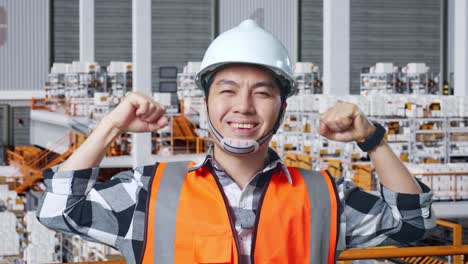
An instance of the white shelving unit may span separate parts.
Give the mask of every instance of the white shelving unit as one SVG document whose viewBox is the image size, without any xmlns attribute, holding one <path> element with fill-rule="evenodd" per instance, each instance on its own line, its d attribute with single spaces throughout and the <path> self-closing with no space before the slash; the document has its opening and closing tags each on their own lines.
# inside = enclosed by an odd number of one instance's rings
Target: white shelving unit
<svg viewBox="0 0 468 264">
<path fill-rule="evenodd" d="M 440 94 L 438 83 L 439 78 L 437 74 L 432 73 L 425 63 L 409 63 L 403 67 L 394 66 L 393 63 L 377 63 L 370 67 L 368 73 L 361 73 L 360 77 L 361 83 L 361 95 L 384 94 Z"/>
<path fill-rule="evenodd" d="M 447 136 L 449 140 L 447 148 L 448 150 L 448 161 L 451 162 L 458 160 L 458 159 L 465 160 L 465 162 L 468 162 L 468 146 L 468 118 L 448 118 L 448 127 L 447 131 L 448 135 Z"/>
<path fill-rule="evenodd" d="M 362 73 L 360 77 L 361 81 L 361 95 L 369 95 L 375 93 L 396 93 L 396 89 L 395 84 L 397 78 L 395 73 Z"/>
</svg>

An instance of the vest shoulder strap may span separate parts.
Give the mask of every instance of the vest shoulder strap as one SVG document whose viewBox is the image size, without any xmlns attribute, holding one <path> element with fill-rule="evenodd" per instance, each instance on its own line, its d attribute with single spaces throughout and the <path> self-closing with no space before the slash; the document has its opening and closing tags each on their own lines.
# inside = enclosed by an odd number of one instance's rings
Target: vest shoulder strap
<svg viewBox="0 0 468 264">
<path fill-rule="evenodd" d="M 178 203 L 181 190 L 186 177 L 190 162 L 188 161 L 179 161 L 177 162 L 160 163 L 157 168 L 153 177 L 151 184 L 149 211 L 147 222 L 148 230 L 147 229 L 146 245 L 143 258 L 143 263 L 153 263 L 156 255 L 160 263 L 174 263 L 174 247 L 176 222 Z"/>
<path fill-rule="evenodd" d="M 311 260 L 319 261 L 318 263 L 336 263 L 336 249 L 339 236 L 339 205 L 340 207 L 339 197 L 333 177 L 326 171 L 318 171 L 299 169 L 301 176 L 302 176 L 307 187 L 312 214 L 311 229 L 311 238 L 310 248 Z M 317 246 L 317 243 L 322 243 L 329 246 L 327 250 Z M 315 212 L 319 212 L 321 216 L 315 216 Z"/>
</svg>

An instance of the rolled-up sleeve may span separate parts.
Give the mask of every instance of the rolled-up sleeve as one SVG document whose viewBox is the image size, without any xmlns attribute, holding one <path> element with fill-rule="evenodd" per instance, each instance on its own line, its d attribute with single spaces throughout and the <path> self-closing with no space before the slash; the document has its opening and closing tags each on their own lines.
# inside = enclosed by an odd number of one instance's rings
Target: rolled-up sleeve
<svg viewBox="0 0 468 264">
<path fill-rule="evenodd" d="M 423 192 L 419 194 L 408 194 L 393 192 L 381 184 L 381 197 L 368 193 L 362 190 L 349 183 L 341 189 L 343 190 L 343 203 L 344 209 L 340 218 L 341 224 L 341 230 L 345 232 L 346 247 L 365 247 L 395 244 L 406 244 L 423 238 L 428 231 L 435 227 L 435 218 L 431 208 L 433 194 L 427 186 L 418 181 L 421 187 Z"/>
<path fill-rule="evenodd" d="M 120 217 L 130 217 L 134 209 L 138 184 L 134 179 L 132 171 L 121 172 L 105 183 L 97 183 L 100 168 L 94 168 L 72 171 L 58 171 L 60 165 L 43 171 L 44 181 L 46 188 L 40 199 L 39 206 L 36 214 L 39 221 L 46 226 L 51 229 L 70 234 L 78 235 L 87 240 L 104 243 L 115 247 L 119 236 L 124 237 L 129 227 L 118 221 Z M 128 215 L 122 215 L 122 211 L 126 211 Z"/>
</svg>

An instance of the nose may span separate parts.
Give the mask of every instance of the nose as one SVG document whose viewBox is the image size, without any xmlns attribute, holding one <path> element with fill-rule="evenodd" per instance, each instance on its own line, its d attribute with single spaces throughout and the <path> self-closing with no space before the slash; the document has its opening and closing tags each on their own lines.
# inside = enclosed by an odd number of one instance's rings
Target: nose
<svg viewBox="0 0 468 264">
<path fill-rule="evenodd" d="M 242 89 L 242 91 L 237 94 L 232 103 L 233 103 L 233 107 L 234 113 L 245 114 L 245 115 L 250 114 L 255 114 L 255 107 L 253 98 L 248 90 L 249 89 Z"/>
</svg>

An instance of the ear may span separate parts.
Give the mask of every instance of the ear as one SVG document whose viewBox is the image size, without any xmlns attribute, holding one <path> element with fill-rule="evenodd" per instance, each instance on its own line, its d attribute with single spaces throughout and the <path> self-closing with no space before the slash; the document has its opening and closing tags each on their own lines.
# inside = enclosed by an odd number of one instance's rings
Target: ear
<svg viewBox="0 0 468 264">
<path fill-rule="evenodd" d="M 206 96 L 204 96 L 203 99 L 205 106 L 205 110 L 208 114 L 208 101 Z"/>
<path fill-rule="evenodd" d="M 282 115 L 280 118 L 280 127 L 283 124 L 287 108 L 287 104 L 288 103 L 284 102 L 281 107 L 283 108 Z"/>
</svg>

